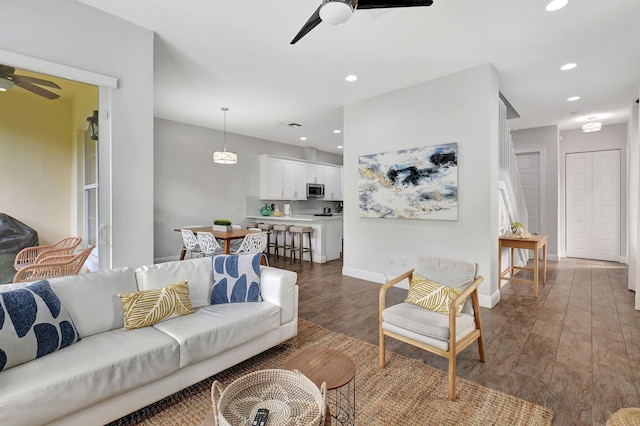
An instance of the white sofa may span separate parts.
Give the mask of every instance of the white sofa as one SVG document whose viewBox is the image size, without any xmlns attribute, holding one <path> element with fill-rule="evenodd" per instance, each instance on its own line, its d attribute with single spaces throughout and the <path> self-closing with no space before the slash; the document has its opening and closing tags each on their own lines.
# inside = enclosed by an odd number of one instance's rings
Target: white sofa
<svg viewBox="0 0 640 426">
<path fill-rule="evenodd" d="M 49 424 L 94 425 L 107 423 L 161 399 L 294 337 L 297 333 L 298 301 L 297 276 L 294 272 L 262 266 L 260 275 L 262 302 L 209 305 L 212 282 L 211 257 L 132 268 L 122 268 L 48 280 L 52 288 L 69 312 L 81 338 L 79 342 L 47 355 L 0 372 L 0 426 Z M 117 294 L 166 286 L 188 278 L 190 298 L 196 313 L 171 319 L 149 327 L 124 332 L 122 304 Z M 27 284 L 0 285 L 0 292 L 11 290 Z"/>
</svg>

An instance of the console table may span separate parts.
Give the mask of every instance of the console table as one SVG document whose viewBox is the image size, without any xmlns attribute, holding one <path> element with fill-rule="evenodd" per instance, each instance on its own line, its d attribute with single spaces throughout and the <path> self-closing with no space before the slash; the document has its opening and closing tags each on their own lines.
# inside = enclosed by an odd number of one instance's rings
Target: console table
<svg viewBox="0 0 640 426">
<path fill-rule="evenodd" d="M 546 284 L 547 243 L 547 235 L 538 234 L 540 235 L 532 235 L 528 238 L 524 239 L 517 236 L 499 236 L 499 243 L 498 264 L 499 276 L 499 289 L 501 289 L 503 280 L 532 284 L 534 287 L 534 296 L 538 298 L 539 267 L 540 260 L 542 261 L 543 284 Z M 514 253 L 516 248 L 529 250 L 533 250 L 534 254 L 534 261 L 533 268 L 524 266 L 514 266 Z M 514 273 L 518 270 L 526 270 L 533 271 L 534 275 L 533 280 L 529 280 L 520 278 L 514 278 Z M 505 248 L 510 248 L 510 263 L 509 267 L 502 271 L 502 250 Z M 539 258 L 539 250 L 542 249 L 542 259 Z"/>
</svg>

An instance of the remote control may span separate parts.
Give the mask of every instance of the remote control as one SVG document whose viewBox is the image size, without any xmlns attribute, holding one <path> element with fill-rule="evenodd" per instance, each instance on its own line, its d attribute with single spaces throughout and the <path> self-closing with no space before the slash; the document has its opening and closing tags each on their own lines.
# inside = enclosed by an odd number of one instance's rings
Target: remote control
<svg viewBox="0 0 640 426">
<path fill-rule="evenodd" d="M 265 426 L 269 411 L 268 409 L 264 408 L 260 408 L 257 412 L 252 424 L 252 426 Z"/>
</svg>

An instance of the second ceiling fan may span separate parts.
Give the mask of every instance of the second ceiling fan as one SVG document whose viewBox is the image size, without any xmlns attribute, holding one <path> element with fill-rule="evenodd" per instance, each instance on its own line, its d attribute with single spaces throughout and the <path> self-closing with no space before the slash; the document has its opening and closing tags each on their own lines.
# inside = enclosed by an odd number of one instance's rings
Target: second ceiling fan
<svg viewBox="0 0 640 426">
<path fill-rule="evenodd" d="M 370 9 L 385 8 L 406 7 L 429 6 L 433 5 L 433 0 L 389 0 L 385 1 L 369 0 L 322 0 L 322 3 L 301 29 L 291 42 L 293 45 L 323 21 L 336 25 L 340 24 L 347 21 L 356 9 Z"/>
</svg>

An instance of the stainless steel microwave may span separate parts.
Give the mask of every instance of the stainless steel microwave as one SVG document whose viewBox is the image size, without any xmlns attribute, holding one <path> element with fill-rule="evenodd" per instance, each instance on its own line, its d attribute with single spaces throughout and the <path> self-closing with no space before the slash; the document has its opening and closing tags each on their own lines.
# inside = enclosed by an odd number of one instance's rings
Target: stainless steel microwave
<svg viewBox="0 0 640 426">
<path fill-rule="evenodd" d="M 312 183 L 307 183 L 306 188 L 307 188 L 306 193 L 307 191 L 307 198 L 324 198 L 325 196 L 325 186 L 324 184 Z"/>
</svg>

